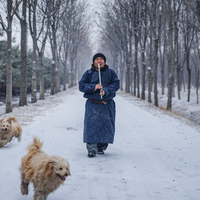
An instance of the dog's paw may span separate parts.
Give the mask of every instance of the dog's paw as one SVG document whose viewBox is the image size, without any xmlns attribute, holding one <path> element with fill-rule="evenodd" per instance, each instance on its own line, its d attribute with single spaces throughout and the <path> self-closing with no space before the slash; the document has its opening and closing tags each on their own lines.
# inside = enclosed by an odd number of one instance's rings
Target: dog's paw
<svg viewBox="0 0 200 200">
<path fill-rule="evenodd" d="M 28 195 L 28 184 L 27 186 L 21 185 L 21 191 L 22 195 Z"/>
</svg>

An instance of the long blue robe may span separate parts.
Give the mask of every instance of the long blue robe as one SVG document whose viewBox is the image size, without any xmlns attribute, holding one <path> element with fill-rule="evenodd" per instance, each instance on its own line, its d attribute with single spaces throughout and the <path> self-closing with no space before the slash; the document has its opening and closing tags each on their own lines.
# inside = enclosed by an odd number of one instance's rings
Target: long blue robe
<svg viewBox="0 0 200 200">
<path fill-rule="evenodd" d="M 95 91 L 95 87 L 99 82 L 99 73 L 92 64 L 92 68 L 86 71 L 79 82 L 79 90 L 84 93 L 84 97 L 96 101 L 106 101 L 111 100 L 107 104 L 103 104 L 91 102 L 92 101 L 87 100 L 85 106 L 84 130 L 83 139 L 84 143 L 113 143 L 114 139 L 115 129 L 115 116 L 116 112 L 115 107 L 115 103 L 113 99 L 116 95 L 116 91 L 118 90 L 120 85 L 119 80 L 115 72 L 106 65 L 105 65 L 103 69 L 101 67 L 101 83 L 106 93 L 102 100 L 100 94 L 99 96 L 100 91 L 99 89 Z"/>
</svg>

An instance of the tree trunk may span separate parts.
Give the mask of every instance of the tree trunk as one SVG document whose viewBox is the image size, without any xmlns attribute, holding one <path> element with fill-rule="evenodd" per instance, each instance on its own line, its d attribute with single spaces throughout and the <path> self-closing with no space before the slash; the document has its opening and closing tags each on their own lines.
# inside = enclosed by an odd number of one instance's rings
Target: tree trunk
<svg viewBox="0 0 200 200">
<path fill-rule="evenodd" d="M 181 100 L 181 95 L 180 94 L 181 88 L 180 75 L 180 70 L 177 66 L 177 88 L 178 96 L 178 100 Z"/>
<path fill-rule="evenodd" d="M 188 77 L 188 95 L 187 102 L 190 102 L 190 98 L 191 88 L 191 70 L 189 66 L 189 54 L 186 59 L 188 59 L 186 61 L 187 65 Z"/>
<path fill-rule="evenodd" d="M 53 56 L 52 64 L 51 71 L 51 95 L 54 95 L 55 93 L 55 82 L 56 84 L 55 75 L 55 66 L 56 64 L 54 59 L 56 58 Z"/>
<path fill-rule="evenodd" d="M 163 56 L 161 63 L 161 84 L 162 90 L 161 94 L 164 95 L 165 93 L 164 88 L 165 90 L 165 72 L 164 74 L 165 69 L 164 71 L 165 66 L 165 62 L 164 53 Z"/>
<path fill-rule="evenodd" d="M 167 110 L 172 110 L 172 102 L 173 88 L 174 82 L 175 66 L 175 59 L 174 54 L 173 37 L 173 28 L 172 15 L 171 0 L 168 0 L 168 5 L 169 21 L 169 39 L 170 51 L 171 69 L 171 73 L 169 74 L 168 81 L 168 97 L 167 106 Z"/>
<path fill-rule="evenodd" d="M 166 31 L 166 27 L 165 25 L 164 32 L 164 43 L 163 48 L 161 45 L 160 48 L 160 55 L 161 59 L 160 57 L 161 71 L 161 86 L 162 90 L 161 94 L 164 95 L 165 93 L 165 65 L 166 55 L 165 57 L 166 51 L 166 36 L 165 29 Z"/>
<path fill-rule="evenodd" d="M 75 59 L 74 64 L 74 68 L 73 81 L 73 86 L 77 85 L 76 84 L 77 76 L 77 63 Z"/>
<path fill-rule="evenodd" d="M 137 76 L 136 71 L 136 67 L 135 65 L 133 69 L 134 75 L 133 80 L 134 78 L 134 84 L 133 95 L 136 96 L 136 92 L 137 82 Z"/>
<path fill-rule="evenodd" d="M 184 35 L 185 49 L 186 62 L 186 66 L 188 73 L 188 97 L 187 101 L 190 102 L 191 83 L 191 75 L 190 58 L 190 54 L 191 44 L 193 40 L 194 36 L 194 26 L 192 29 L 190 23 L 191 23 L 190 20 L 191 20 L 189 16 L 189 12 L 186 12 L 186 23 L 187 21 L 186 27 L 186 31 Z"/>
<path fill-rule="evenodd" d="M 151 93 L 152 89 L 151 82 L 151 69 L 149 66 L 147 70 L 148 72 L 148 102 L 151 103 L 152 102 L 151 99 Z"/>
<path fill-rule="evenodd" d="M 123 78 L 123 73 L 124 69 L 122 68 L 120 68 L 120 90 L 124 91 L 123 82 L 124 81 Z"/>
<path fill-rule="evenodd" d="M 153 63 L 153 21 L 151 17 L 150 22 L 150 34 L 149 49 L 150 47 L 149 54 L 149 63 L 151 71 L 152 73 Z M 151 87 L 151 92 L 153 89 L 153 75 L 151 72 L 151 77 L 150 75 L 151 80 L 149 80 Z"/>
<path fill-rule="evenodd" d="M 8 10 L 7 19 L 7 53 L 7 63 L 6 80 L 6 113 L 12 112 L 12 21 L 13 19 L 11 14 L 12 10 L 12 0 L 7 0 L 7 12 Z"/>
<path fill-rule="evenodd" d="M 158 39 L 154 39 L 154 105 L 158 107 L 158 96 L 157 81 L 157 75 L 158 59 Z"/>
<path fill-rule="evenodd" d="M 143 41 L 141 41 L 142 51 L 141 55 L 142 65 L 142 86 L 141 99 L 145 99 L 146 82 L 146 67 L 145 52 L 146 48 L 147 32 L 147 1 L 145 1 L 144 6 L 144 11 L 142 11 L 143 21 L 144 21 L 143 36 Z"/>
<path fill-rule="evenodd" d="M 71 88 L 72 86 L 73 77 L 72 79 L 73 73 L 73 59 L 71 55 L 70 57 L 70 66 L 69 73 L 69 77 L 68 81 L 69 79 L 69 83 L 68 87 Z"/>
<path fill-rule="evenodd" d="M 129 93 L 130 93 L 130 78 L 131 74 L 130 71 L 131 73 L 130 68 L 130 62 L 131 61 L 127 60 L 129 58 L 126 57 L 126 67 L 127 65 L 126 70 L 126 85 L 125 89 L 126 87 L 126 92 Z"/>
<path fill-rule="evenodd" d="M 66 86 L 67 80 L 66 82 L 67 74 L 67 54 L 65 51 L 65 55 L 64 68 L 64 81 L 63 79 L 64 84 L 63 82 L 64 86 L 63 90 L 66 90 Z"/>
<path fill-rule="evenodd" d="M 32 32 L 33 47 L 32 58 L 33 56 L 32 67 L 32 80 L 31 97 L 31 103 L 35 103 L 37 102 L 37 98 L 36 93 L 37 95 L 36 80 L 36 63 L 37 55 L 36 57 L 37 52 L 36 54 L 37 48 L 37 42 L 36 37 L 37 33 L 36 24 L 36 12 L 37 0 L 34 0 L 32 10 L 33 8 L 33 15 L 32 22 L 33 20 L 33 25 L 31 26 L 31 7 L 29 7 L 29 27 L 33 27 L 32 31 L 31 28 L 30 29 L 30 32 Z"/>
<path fill-rule="evenodd" d="M 37 94 L 36 83 L 36 49 L 34 50 L 33 48 L 33 56 L 32 71 L 32 83 L 31 98 L 31 103 L 36 103 L 37 101 L 36 92 Z"/>
<path fill-rule="evenodd" d="M 162 90 L 161 94 L 164 95 L 165 93 L 165 69 L 166 53 L 167 39 L 167 35 L 165 34 L 167 34 L 166 30 L 167 28 L 166 24 L 167 20 L 166 17 L 164 17 L 163 22 L 163 34 L 164 39 L 163 43 L 164 41 L 163 48 L 160 44 L 160 54 L 162 55 L 161 58 L 161 62 L 160 60 L 161 66 L 161 84 Z M 165 9 L 165 7 L 164 9 L 165 5 L 163 2 L 162 7 L 163 12 Z M 160 42 L 161 44 L 161 41 Z"/>
<path fill-rule="evenodd" d="M 40 73 L 39 71 L 40 75 L 40 95 L 39 99 L 42 100 L 46 99 L 45 98 L 44 93 L 44 74 L 43 59 L 43 53 L 39 53 L 39 63 Z"/>
<path fill-rule="evenodd" d="M 27 105 L 27 25 L 26 16 L 27 0 L 23 0 L 23 5 L 22 16 L 23 16 L 21 20 L 20 19 L 21 27 L 21 76 L 20 93 L 20 101 L 19 106 L 22 106 Z"/>
<path fill-rule="evenodd" d="M 145 87 L 146 80 L 145 82 L 146 76 L 146 64 L 145 59 L 144 50 L 142 50 L 142 56 L 141 54 L 142 60 L 142 88 L 141 99 L 145 99 L 145 91 L 146 85 Z"/>
<path fill-rule="evenodd" d="M 120 57 L 120 68 L 119 66 L 120 72 L 120 90 L 122 90 L 123 92 L 124 88 L 123 86 L 124 78 L 123 80 L 124 74 L 124 64 L 122 60 L 123 60 L 122 54 Z"/>
<path fill-rule="evenodd" d="M 56 61 L 57 63 L 56 54 L 57 48 L 56 35 L 56 31 L 55 18 L 55 14 L 53 17 L 53 21 L 52 21 L 50 26 L 51 30 L 50 36 L 51 34 L 52 38 L 50 38 L 51 42 L 52 57 L 53 57 L 52 65 L 51 78 L 51 95 L 53 95 L 59 91 L 57 91 L 56 82 Z"/>
<path fill-rule="evenodd" d="M 136 91 L 137 85 L 137 81 L 138 75 L 137 77 L 138 70 L 137 72 L 138 68 L 138 38 L 136 33 L 135 35 L 135 55 L 134 53 L 135 57 L 134 55 L 135 59 L 134 60 L 135 62 L 133 70 L 134 74 L 134 84 L 133 95 L 136 96 L 137 90 Z"/>
<path fill-rule="evenodd" d="M 138 41 L 139 43 L 138 38 L 138 33 L 135 33 L 134 37 L 135 35 L 135 58 L 134 73 L 134 91 L 133 93 L 135 97 L 136 95 L 136 89 L 137 87 L 137 95 L 139 91 L 138 90 L 139 90 L 138 85 L 139 76 L 138 65 Z M 136 27 L 138 28 L 136 24 L 135 23 L 135 27 Z"/>
<path fill-rule="evenodd" d="M 196 82 L 196 89 L 197 101 L 197 105 L 199 102 L 198 90 L 199 86 L 199 69 L 197 69 Z"/>
<path fill-rule="evenodd" d="M 138 67 L 137 68 L 137 97 L 140 98 L 140 75 Z"/>
<path fill-rule="evenodd" d="M 56 91 L 59 92 L 60 92 L 60 57 L 61 56 L 57 55 L 57 62 L 56 75 Z"/>
</svg>

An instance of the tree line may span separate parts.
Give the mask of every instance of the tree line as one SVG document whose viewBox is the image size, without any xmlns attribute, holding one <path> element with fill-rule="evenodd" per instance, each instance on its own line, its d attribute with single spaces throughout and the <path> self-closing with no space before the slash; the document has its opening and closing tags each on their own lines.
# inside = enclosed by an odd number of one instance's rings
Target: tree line
<svg viewBox="0 0 200 200">
<path fill-rule="evenodd" d="M 91 45 L 89 41 L 89 22 L 88 17 L 84 14 L 88 5 L 83 2 L 75 0 L 15 0 L 17 1 L 8 0 L 6 1 L 1 1 L 0 8 L 2 11 L 0 15 L 1 33 L 1 37 L 4 33 L 8 39 L 0 41 L 0 52 L 1 56 L 0 65 L 0 83 L 6 83 L 6 113 L 12 112 L 12 102 L 13 88 L 19 88 L 20 92 L 19 106 L 27 105 L 27 91 L 31 91 L 31 102 L 33 103 L 37 102 L 37 98 L 36 94 L 39 90 L 39 99 L 45 99 L 45 88 L 50 87 L 51 91 L 51 96 L 59 92 L 61 84 L 63 85 L 63 90 L 66 90 L 66 85 L 68 81 L 68 87 L 73 87 L 77 82 L 83 69 L 78 66 L 84 66 L 87 61 L 79 58 L 91 54 Z M 21 41 L 20 45 L 13 45 L 13 23 L 18 25 L 20 27 Z M 49 43 L 52 57 L 52 59 L 45 57 L 45 53 L 47 50 L 47 43 Z M 30 35 L 32 42 L 32 46 L 28 48 L 28 35 Z M 29 48 L 32 50 L 27 50 Z"/>
<path fill-rule="evenodd" d="M 172 110 L 172 99 L 177 93 L 178 99 L 181 99 L 181 91 L 187 89 L 187 101 L 190 102 L 191 86 L 196 87 L 197 103 L 200 102 L 198 98 L 200 49 L 199 45 L 200 41 L 199 35 L 200 13 L 200 0 L 115 0 L 109 1 L 103 0 L 101 10 L 96 12 L 97 20 L 96 25 L 101 29 L 98 36 L 99 42 L 99 46 L 98 51 L 106 52 L 110 64 L 118 73 L 120 80 L 120 89 L 132 94 L 142 99 L 147 99 L 151 103 L 153 98 L 155 106 L 159 106 L 158 97 L 158 87 L 161 87 L 162 96 L 165 92 L 165 88 L 167 88 L 167 101 L 166 110 Z M 66 83 L 68 83 L 68 87 L 72 87 L 76 84 L 83 72 L 84 66 L 89 66 L 90 60 L 83 58 L 91 58 L 92 52 L 92 46 L 90 42 L 90 33 L 92 29 L 91 19 L 87 15 L 87 2 L 78 0 L 9 0 L 5 1 L 1 1 L 0 7 L 1 11 L 0 18 L 1 29 L 0 34 L 4 34 L 8 37 L 6 41 L 0 41 L 0 54 L 4 55 L 0 61 L 0 82 L 6 82 L 6 113 L 12 111 L 12 92 L 14 86 L 20 88 L 20 95 L 19 106 L 27 105 L 27 91 L 31 91 L 31 103 L 37 102 L 36 92 L 39 91 L 39 99 L 45 99 L 44 91 L 46 87 L 50 87 L 51 96 L 60 91 L 61 83 L 63 86 L 63 90 L 66 90 Z M 20 46 L 13 46 L 13 35 L 12 37 L 13 22 L 19 24 L 21 37 L 21 42 Z M 47 43 L 50 43 L 51 59 L 44 56 L 47 49 Z M 28 47 L 27 39 L 27 35 L 31 36 L 32 43 L 31 50 L 27 52 Z"/>
<path fill-rule="evenodd" d="M 120 88 L 126 92 L 130 93 L 142 99 L 148 98 L 148 102 L 152 102 L 152 92 L 155 106 L 159 106 L 158 97 L 158 87 L 161 86 L 162 90 L 163 95 L 167 86 L 168 90 L 167 93 L 168 99 L 166 109 L 171 111 L 172 107 L 172 99 L 175 95 L 176 88 L 178 99 L 181 99 L 181 90 L 187 88 L 187 101 L 190 102 L 191 88 L 193 85 L 196 89 L 197 97 L 197 104 L 198 102 L 199 73 L 200 53 L 200 25 L 200 0 L 121 0 L 107 1 L 103 0 L 102 11 L 96 13 L 101 20 L 97 24 L 101 30 L 102 49 L 106 49 L 112 60 L 112 64 L 119 73 L 121 84 Z"/>
</svg>

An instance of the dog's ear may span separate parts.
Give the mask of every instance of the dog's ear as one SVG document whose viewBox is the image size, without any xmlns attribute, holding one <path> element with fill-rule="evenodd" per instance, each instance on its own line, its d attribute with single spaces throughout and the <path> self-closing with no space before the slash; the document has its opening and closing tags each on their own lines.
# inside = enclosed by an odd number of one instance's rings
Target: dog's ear
<svg viewBox="0 0 200 200">
<path fill-rule="evenodd" d="M 5 119 L 3 117 L 1 120 L 0 118 L 0 122 L 1 122 Z"/>
<path fill-rule="evenodd" d="M 12 119 L 9 117 L 7 120 L 11 125 L 12 121 L 11 123 Z"/>
<path fill-rule="evenodd" d="M 47 178 L 48 177 L 49 177 L 53 174 L 54 170 L 55 161 L 54 163 L 54 161 L 50 161 L 46 164 L 45 169 Z"/>
</svg>

